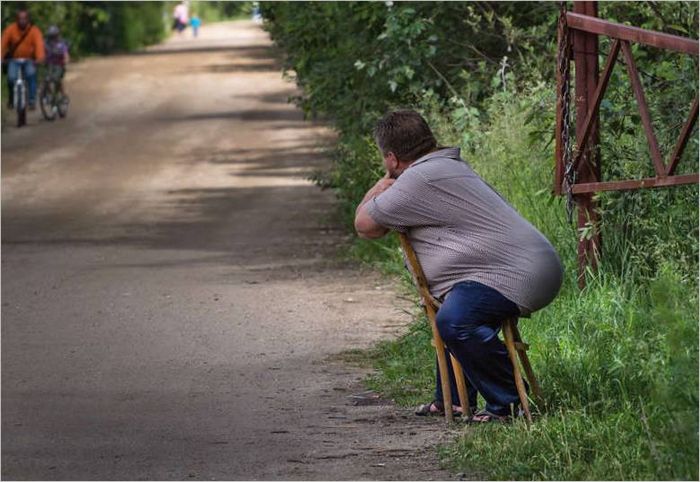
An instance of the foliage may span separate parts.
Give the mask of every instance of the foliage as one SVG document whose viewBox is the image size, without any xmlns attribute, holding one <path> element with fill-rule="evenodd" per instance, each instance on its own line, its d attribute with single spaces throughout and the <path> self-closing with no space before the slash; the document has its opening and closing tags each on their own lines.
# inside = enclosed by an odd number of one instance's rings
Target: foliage
<svg viewBox="0 0 700 482">
<path fill-rule="evenodd" d="M 16 10 L 20 7 L 27 8 L 35 25 L 44 31 L 52 24 L 60 27 L 64 38 L 70 43 L 72 56 L 76 58 L 88 54 L 135 50 L 146 45 L 156 43 L 164 38 L 169 17 L 167 10 L 169 4 L 165 2 L 121 2 L 99 1 L 80 2 L 70 1 L 44 2 L 2 2 L 2 28 L 14 21 Z"/>
<path fill-rule="evenodd" d="M 17 9 L 21 7 L 27 8 L 35 24 L 44 31 L 51 25 L 59 25 L 64 37 L 70 44 L 72 56 L 76 58 L 86 55 L 130 51 L 161 41 L 165 37 L 171 26 L 171 13 L 177 1 L 61 1 L 43 2 L 35 1 L 25 2 L 7 1 L 2 3 L 2 28 L 14 21 Z M 190 3 L 190 11 L 199 15 L 205 21 L 212 22 L 232 18 L 249 13 L 251 2 L 225 1 L 195 1 Z"/>
<path fill-rule="evenodd" d="M 543 85 L 551 91 L 557 7 L 551 3 L 514 4 L 509 2 L 313 3 L 269 3 L 262 4 L 268 30 L 280 48 L 303 93 L 296 99 L 309 115 L 329 117 L 340 134 L 332 171 L 316 175 L 322 186 L 336 188 L 344 204 L 347 220 L 351 220 L 355 205 L 382 169 L 369 133 L 373 122 L 390 107 L 401 106 L 426 107 L 440 111 L 431 121 L 450 122 L 460 134 L 441 141 L 469 143 L 474 131 L 488 116 L 483 103 L 497 92 L 518 93 L 527 85 Z M 642 75 L 662 152 L 670 153 L 696 88 L 697 58 L 634 46 L 635 56 Z M 603 174 L 605 179 L 620 179 L 650 175 L 651 163 L 624 65 L 617 66 L 601 109 Z M 654 238 L 655 224 L 646 222 L 655 207 L 681 195 L 687 202 L 694 194 L 693 189 L 683 188 L 679 190 L 605 194 L 600 196 L 605 221 L 613 233 L 623 233 L 625 237 L 609 239 L 620 250 L 632 238 L 639 240 L 636 246 L 659 246 L 646 241 Z M 601 15 L 676 34 L 685 30 L 697 36 L 697 4 L 675 2 L 635 4 L 601 3 Z M 532 111 L 533 136 L 553 129 L 552 97 Z M 678 172 L 693 172 L 698 150 L 697 136 L 692 136 Z M 667 223 L 689 233 L 694 221 L 678 209 Z M 633 250 L 626 257 L 609 259 L 621 268 L 630 256 L 654 269 L 655 258 Z M 693 251 L 681 250 L 693 264 Z M 603 40 L 600 51 L 605 54 L 610 44 Z M 538 191 L 547 188 L 550 182 L 544 179 Z M 684 248 L 693 242 L 691 238 L 684 240 Z M 551 146 L 551 136 L 542 146 Z M 667 246 L 678 251 L 679 245 Z"/>
<path fill-rule="evenodd" d="M 467 102 L 485 98 L 499 86 L 508 68 L 536 59 L 535 53 L 547 44 L 554 31 L 556 20 L 556 5 L 549 3 L 514 4 L 507 2 L 384 2 L 263 2 L 262 9 L 268 31 L 286 55 L 286 67 L 293 70 L 297 82 L 303 89 L 299 102 L 309 114 L 330 116 L 343 134 L 367 132 L 374 120 L 390 106 L 415 102 L 421 95 L 434 92 L 441 98 L 447 98 L 460 89 Z M 539 77 L 550 68 L 543 62 L 532 74 Z M 506 57 L 506 68 L 502 63 Z"/>
<path fill-rule="evenodd" d="M 214 22 L 237 18 L 250 14 L 252 2 L 236 1 L 192 1 L 190 4 L 190 12 L 191 16 L 196 14 L 205 22 Z"/>
</svg>

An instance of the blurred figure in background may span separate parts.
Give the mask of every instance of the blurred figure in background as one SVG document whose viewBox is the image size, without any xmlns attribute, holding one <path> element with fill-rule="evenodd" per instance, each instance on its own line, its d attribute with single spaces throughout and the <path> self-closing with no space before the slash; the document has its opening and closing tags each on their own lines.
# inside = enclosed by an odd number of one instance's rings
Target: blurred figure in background
<svg viewBox="0 0 700 482">
<path fill-rule="evenodd" d="M 192 28 L 194 38 L 198 37 L 198 32 L 201 25 L 201 20 L 195 12 L 192 17 L 190 21 L 190 24 Z"/>
<path fill-rule="evenodd" d="M 173 12 L 173 29 L 178 31 L 178 34 L 181 35 L 184 30 L 187 26 L 189 22 L 189 18 L 188 7 L 187 2 L 183 1 L 176 6 Z"/>
<path fill-rule="evenodd" d="M 253 2 L 252 15 L 252 20 L 256 23 L 262 23 L 262 16 L 260 12 L 260 9 L 259 2 Z"/>
<path fill-rule="evenodd" d="M 63 80 L 65 73 L 65 66 L 70 60 L 68 45 L 65 40 L 61 38 L 59 28 L 53 24 L 47 31 L 47 40 L 45 49 L 46 53 L 46 62 L 48 69 L 48 75 L 57 81 L 61 94 L 65 95 Z"/>
<path fill-rule="evenodd" d="M 37 80 L 35 62 L 42 63 L 45 57 L 44 43 L 42 34 L 39 28 L 31 23 L 29 15 L 26 9 L 20 9 L 17 14 L 17 21 L 11 24 L 2 32 L 1 51 L 3 63 L 7 62 L 7 71 L 9 90 L 9 107 L 13 106 L 13 86 L 19 75 L 19 69 L 23 69 L 23 75 L 28 85 L 28 96 L 29 110 L 34 110 L 36 106 Z M 16 62 L 20 59 L 28 59 L 26 63 Z"/>
</svg>

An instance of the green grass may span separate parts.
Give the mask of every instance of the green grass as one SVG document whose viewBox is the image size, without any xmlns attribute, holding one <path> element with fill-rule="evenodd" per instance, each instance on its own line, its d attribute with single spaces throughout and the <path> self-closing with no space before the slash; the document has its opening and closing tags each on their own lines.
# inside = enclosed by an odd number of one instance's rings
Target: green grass
<svg viewBox="0 0 700 482">
<path fill-rule="evenodd" d="M 529 431 L 523 424 L 508 427 L 479 427 L 442 453 L 450 465 L 461 470 L 481 469 L 492 479 L 632 479 L 697 479 L 697 389 L 697 298 L 693 286 L 683 282 L 672 268 L 667 268 L 651 286 L 633 289 L 614 279 L 592 280 L 587 290 L 579 294 L 572 290 L 562 295 L 553 306 L 523 324 L 524 337 L 532 344 L 531 359 L 546 396 L 545 412 Z"/>
<path fill-rule="evenodd" d="M 434 375 L 435 353 L 430 344 L 432 337 L 428 327 L 428 321 L 422 316 L 418 316 L 416 321 L 409 328 L 408 332 L 397 340 L 382 342 L 370 353 L 374 368 L 378 370 L 375 374 L 370 376 L 367 381 L 369 387 L 400 404 L 404 406 L 416 405 L 432 399 L 432 391 L 434 387 Z"/>
<path fill-rule="evenodd" d="M 530 356 L 545 395 L 545 405 L 531 430 L 521 422 L 510 426 L 490 426 L 465 429 L 465 436 L 441 451 L 443 462 L 453 470 L 480 474 L 485 479 L 607 480 L 674 479 L 697 480 L 698 442 L 697 299 L 695 286 L 679 277 L 677 269 L 667 265 L 656 280 L 641 288 L 604 275 L 591 279 L 586 290 L 568 289 L 549 307 L 521 324 L 522 335 L 532 346 Z M 409 331 L 397 340 L 381 343 L 367 355 L 376 371 L 367 381 L 369 387 L 405 406 L 411 406 L 430 399 L 434 382 L 433 374 L 434 356 L 426 320 L 418 314 Z"/>
</svg>

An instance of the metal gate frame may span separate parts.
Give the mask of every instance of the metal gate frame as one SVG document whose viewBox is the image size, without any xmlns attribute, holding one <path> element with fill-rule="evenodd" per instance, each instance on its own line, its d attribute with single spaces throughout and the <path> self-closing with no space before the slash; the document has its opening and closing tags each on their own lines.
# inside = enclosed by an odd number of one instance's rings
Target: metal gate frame
<svg viewBox="0 0 700 482">
<path fill-rule="evenodd" d="M 563 114 L 568 73 L 557 67 L 557 102 L 555 143 L 555 195 L 571 195 L 578 208 L 578 229 L 591 224 L 595 227 L 599 221 L 596 202 L 593 197 L 594 192 L 664 187 L 696 183 L 700 180 L 699 173 L 676 175 L 675 171 L 698 118 L 698 94 L 694 99 L 688 116 L 668 161 L 664 162 L 653 127 L 643 88 L 630 46 L 631 42 L 698 56 L 700 44 L 696 40 L 611 22 L 597 18 L 597 1 L 574 1 L 574 12 L 563 11 L 559 23 L 558 42 L 559 52 L 567 52 L 566 70 L 569 57 L 575 63 L 576 147 L 570 160 L 570 166 L 566 166 L 564 132 L 568 138 L 567 116 Z M 620 50 L 623 55 L 643 126 L 656 176 L 642 179 L 601 181 L 601 161 L 599 151 L 599 108 Z M 578 279 L 580 288 L 585 285 L 585 270 L 588 265 L 595 269 L 601 246 L 600 233 L 594 228 L 591 238 L 579 240 L 578 253 L 579 270 Z M 598 35 L 605 35 L 613 40 L 602 74 L 598 73 Z M 567 168 L 576 175 L 564 190 Z"/>
</svg>

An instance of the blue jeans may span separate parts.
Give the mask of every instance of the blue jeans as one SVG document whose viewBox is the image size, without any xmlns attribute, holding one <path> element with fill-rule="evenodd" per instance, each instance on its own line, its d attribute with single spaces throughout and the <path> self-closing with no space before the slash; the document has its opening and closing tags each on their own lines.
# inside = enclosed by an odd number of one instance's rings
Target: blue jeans
<svg viewBox="0 0 700 482">
<path fill-rule="evenodd" d="M 476 405 L 476 389 L 486 401 L 486 408 L 489 412 L 500 415 L 507 415 L 511 413 L 511 404 L 519 404 L 519 398 L 515 384 L 512 365 L 505 346 L 498 336 L 502 323 L 505 319 L 518 316 L 520 312 L 516 304 L 506 298 L 496 290 L 477 282 L 467 281 L 456 284 L 448 294 L 437 314 L 436 320 L 439 332 L 448 349 L 461 363 L 468 382 L 470 407 Z M 451 374 L 451 383 L 453 400 L 457 400 L 455 382 Z M 439 377 L 436 392 L 436 399 L 442 400 Z"/>
<path fill-rule="evenodd" d="M 19 75 L 19 69 L 23 69 L 23 76 L 27 84 L 28 90 L 28 100 L 29 104 L 35 104 L 36 100 L 37 86 L 37 73 L 35 63 L 30 61 L 22 63 L 12 60 L 10 60 L 8 64 L 8 82 L 10 97 L 11 99 L 14 92 L 14 85 Z"/>
</svg>

